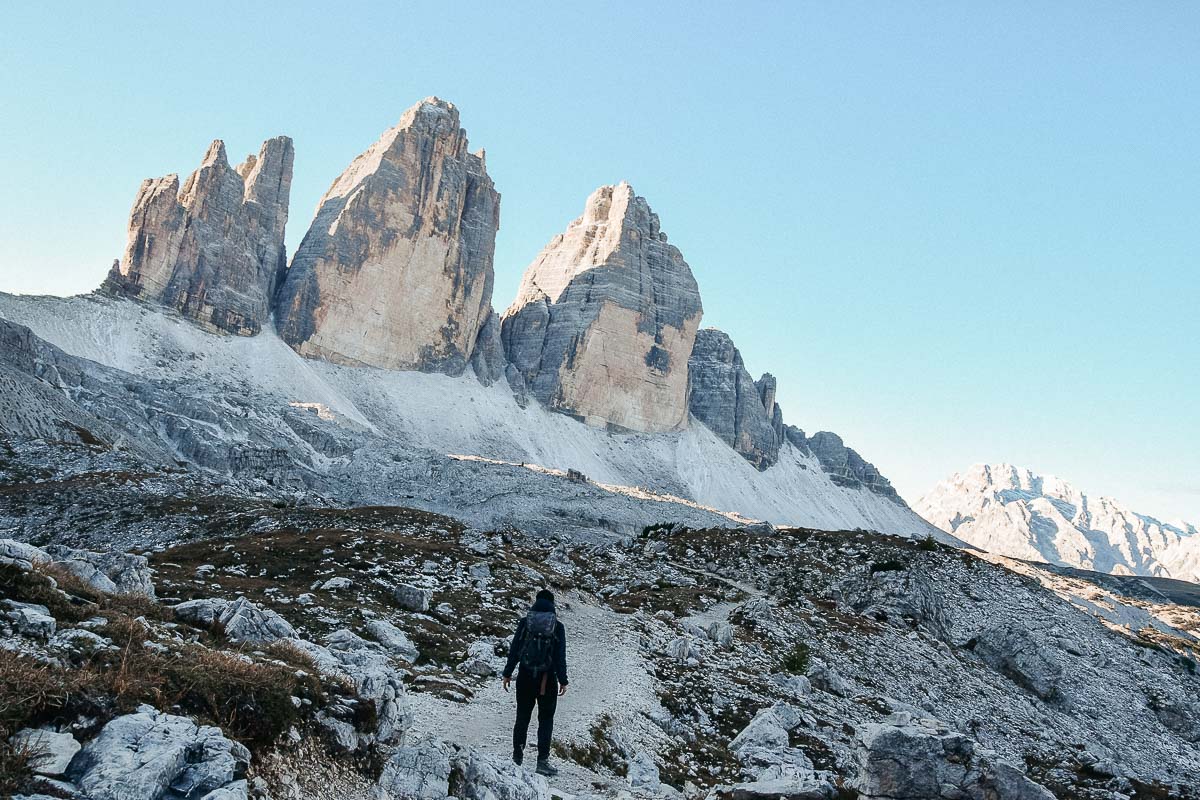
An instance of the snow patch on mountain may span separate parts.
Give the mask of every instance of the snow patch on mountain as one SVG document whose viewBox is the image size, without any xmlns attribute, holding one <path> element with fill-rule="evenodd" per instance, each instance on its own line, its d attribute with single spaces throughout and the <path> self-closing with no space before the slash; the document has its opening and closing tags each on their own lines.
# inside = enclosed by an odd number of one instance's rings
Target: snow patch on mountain
<svg viewBox="0 0 1200 800">
<path fill-rule="evenodd" d="M 1112 498 L 1089 496 L 1062 479 L 1006 464 L 978 464 L 941 482 L 917 502 L 915 511 L 936 526 L 986 551 L 1018 559 L 1046 562 L 1114 574 L 1157 576 L 1200 582 L 1200 537 L 1194 524 L 1170 524 L 1131 510 Z"/>
<path fill-rule="evenodd" d="M 472 377 L 342 366 L 299 357 L 267 325 L 257 337 L 231 337 L 207 333 L 177 317 L 132 301 L 88 295 L 69 298 L 16 296 L 0 293 L 0 317 L 30 328 L 34 334 L 70 354 L 178 388 L 179 392 L 219 404 L 252 405 L 254 415 L 268 420 L 299 408 L 315 409 L 322 423 L 338 426 L 402 453 L 462 454 L 566 470 L 577 469 L 597 483 L 639 487 L 684 498 L 698 504 L 780 524 L 833 529 L 868 529 L 921 537 L 934 530 L 910 510 L 870 491 L 836 486 L 814 456 L 784 444 L 777 466 L 761 473 L 703 425 L 694 421 L 680 433 L 616 434 L 592 428 L 530 402 L 524 409 L 502 381 L 485 387 Z M 282 439 L 274 446 L 295 448 L 295 442 Z"/>
</svg>

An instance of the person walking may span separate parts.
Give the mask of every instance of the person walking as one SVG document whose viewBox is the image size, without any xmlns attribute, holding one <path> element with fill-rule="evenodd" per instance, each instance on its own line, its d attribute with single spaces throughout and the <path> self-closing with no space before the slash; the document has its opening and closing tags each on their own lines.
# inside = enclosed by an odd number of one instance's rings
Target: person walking
<svg viewBox="0 0 1200 800">
<path fill-rule="evenodd" d="M 502 681 L 504 690 L 508 693 L 514 669 L 519 665 L 516 681 L 516 720 L 513 732 L 513 761 L 522 765 L 528 730 L 535 704 L 538 710 L 537 757 L 536 773 L 552 777 L 559 771 L 548 762 L 557 698 L 566 694 L 568 685 L 564 626 L 557 618 L 553 593 L 544 588 L 537 593 L 535 601 L 526 615 L 518 622 L 510 647 Z"/>
</svg>

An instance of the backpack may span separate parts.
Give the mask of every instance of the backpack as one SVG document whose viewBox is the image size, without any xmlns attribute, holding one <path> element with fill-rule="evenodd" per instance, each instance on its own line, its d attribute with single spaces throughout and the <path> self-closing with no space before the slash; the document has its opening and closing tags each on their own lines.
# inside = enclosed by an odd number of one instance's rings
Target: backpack
<svg viewBox="0 0 1200 800">
<path fill-rule="evenodd" d="M 536 675 L 550 671 L 554 668 L 555 647 L 557 640 L 557 619 L 554 612 L 540 611 L 530 611 L 525 618 L 526 623 L 520 658 L 521 671 Z"/>
</svg>

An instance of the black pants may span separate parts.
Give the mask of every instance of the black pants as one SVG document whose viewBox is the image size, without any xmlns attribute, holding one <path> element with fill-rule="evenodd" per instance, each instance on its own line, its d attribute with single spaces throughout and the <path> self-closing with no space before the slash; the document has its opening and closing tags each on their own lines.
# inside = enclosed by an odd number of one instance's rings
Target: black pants
<svg viewBox="0 0 1200 800">
<path fill-rule="evenodd" d="M 538 709 L 538 760 L 544 760 L 549 758 L 554 716 L 556 710 L 558 686 L 557 677 L 552 672 L 536 676 L 518 672 L 516 680 L 516 696 L 517 704 L 516 721 L 513 732 L 514 758 L 523 753 L 527 740 L 527 733 L 535 703 Z"/>
</svg>

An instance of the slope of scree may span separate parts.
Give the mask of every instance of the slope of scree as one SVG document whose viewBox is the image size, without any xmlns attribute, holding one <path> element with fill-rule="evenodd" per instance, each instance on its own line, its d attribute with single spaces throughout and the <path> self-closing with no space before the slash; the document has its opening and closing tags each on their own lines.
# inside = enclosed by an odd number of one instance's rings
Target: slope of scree
<svg viewBox="0 0 1200 800">
<path fill-rule="evenodd" d="M 42 659 L 61 679 L 94 681 L 84 703 L 49 701 L 9 725 L 54 725 L 96 752 L 108 721 L 145 718 L 157 697 L 94 677 L 130 654 L 128 620 L 140 615 L 136 668 L 174 697 L 184 659 L 228 666 L 234 654 L 250 673 L 229 678 L 159 711 L 195 717 L 252 746 L 236 774 L 254 797 L 402 797 L 411 787 L 449 780 L 472 797 L 490 790 L 521 798 L 548 798 L 552 789 L 505 763 L 512 700 L 497 684 L 507 637 L 536 588 L 553 587 L 567 628 L 572 687 L 562 702 L 555 753 L 564 770 L 551 786 L 560 794 L 745 797 L 927 797 L 1192 798 L 1200 762 L 1195 637 L 1107 624 L 1076 605 L 1031 564 L 1024 576 L 951 547 L 861 532 L 692 530 L 668 523 L 604 544 L 474 529 L 448 517 L 402 508 L 287 508 L 248 498 L 192 497 L 179 485 L 180 517 L 213 515 L 212 530 L 170 529 L 202 538 L 160 544 L 119 562 L 94 561 L 126 586 L 130 572 L 153 576 L 155 599 L 113 599 L 63 577 L 71 600 L 23 579 L 5 581 L 6 633 L 26 659 Z M 286 668 L 298 705 L 262 730 L 225 711 L 229 692 Z M 47 546 L 56 576 L 87 563 L 84 553 Z M 938 776 L 943 794 L 917 794 L 921 774 Z M 58 630 L 48 639 L 36 628 L 41 615 L 55 618 Z M 912 769 L 897 776 L 883 766 L 900 756 Z M 884 794 L 881 781 L 895 779 L 908 794 Z M 0 557 L 21 558 L 20 545 L 3 545 Z M 86 781 L 89 770 L 72 765 L 68 779 Z M 263 688 L 254 703 L 278 698 Z"/>
<path fill-rule="evenodd" d="M 530 403 L 523 409 L 505 384 L 482 385 L 472 378 L 341 366 L 299 357 L 269 329 L 252 338 L 209 335 L 182 320 L 131 301 L 95 297 L 39 298 L 0 295 L 0 326 L 26 326 L 33 332 L 29 354 L 4 352 L 0 362 L 60 391 L 76 416 L 95 415 L 117 428 L 118 439 L 104 442 L 164 455 L 176 463 L 225 476 L 249 491 L 289 489 L 346 504 L 402 503 L 457 515 L 479 526 L 519 525 L 528 530 L 552 531 L 565 523 L 589 536 L 632 534 L 648 522 L 669 519 L 700 527 L 728 522 L 730 515 L 826 528 L 855 527 L 924 536 L 931 528 L 907 508 L 876 492 L 839 484 L 815 454 L 784 443 L 775 466 L 761 473 L 701 424 L 676 433 L 612 435 Z M 520 467 L 524 464 L 580 473 L 590 480 L 571 483 Z M 20 407 L 25 418 L 56 413 L 34 401 Z M 27 424 L 9 434 L 27 437 L 33 429 Z M 452 459 L 456 455 L 482 456 L 485 460 Z M 57 417 L 45 426 L 63 428 Z"/>
</svg>

